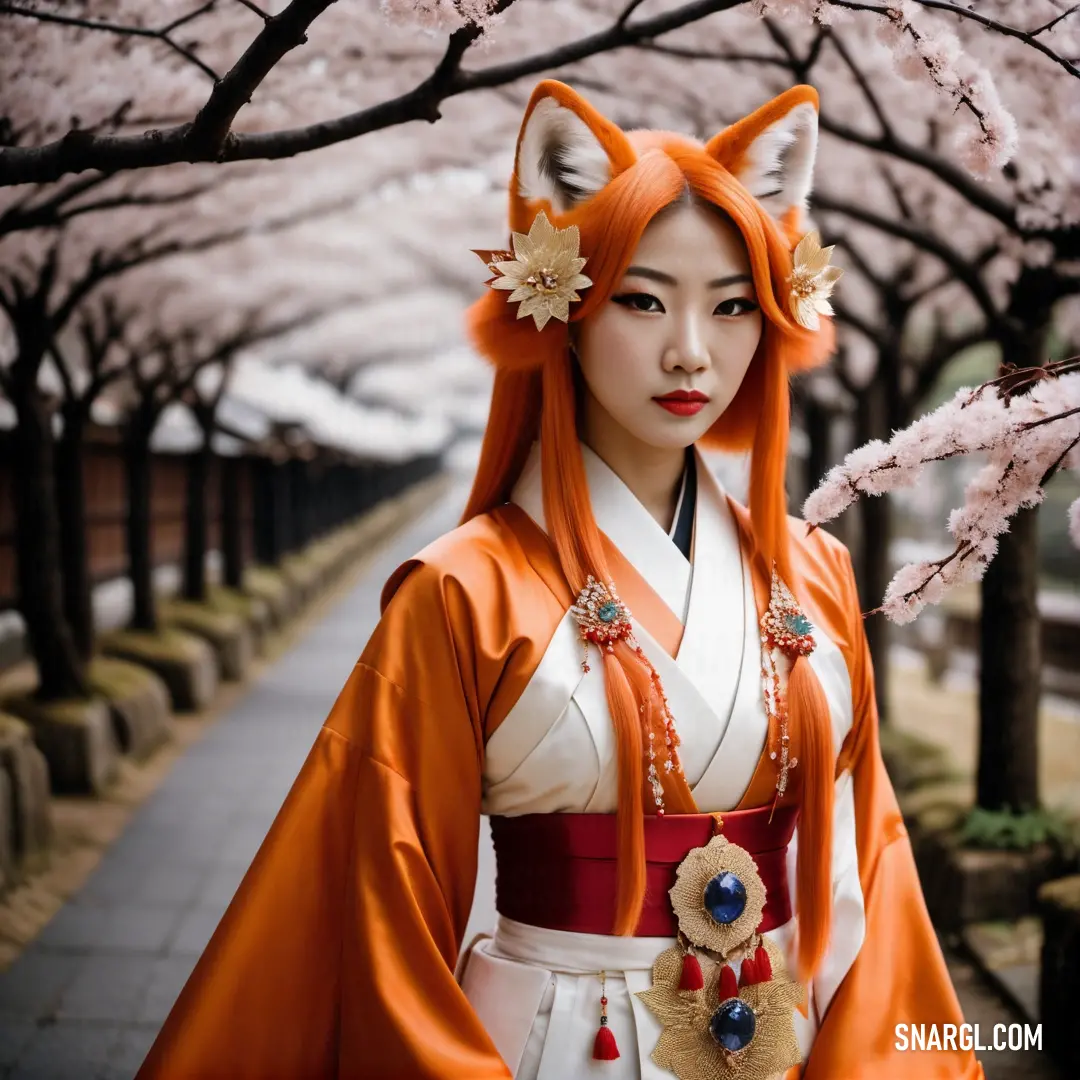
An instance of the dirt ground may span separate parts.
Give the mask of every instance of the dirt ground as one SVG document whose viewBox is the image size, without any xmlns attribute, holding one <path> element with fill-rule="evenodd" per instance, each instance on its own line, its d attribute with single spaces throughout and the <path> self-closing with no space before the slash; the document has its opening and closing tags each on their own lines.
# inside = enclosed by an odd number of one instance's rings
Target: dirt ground
<svg viewBox="0 0 1080 1080">
<path fill-rule="evenodd" d="M 920 656 L 896 649 L 889 686 L 891 721 L 899 729 L 941 746 L 959 772 L 972 779 L 948 787 L 948 795 L 967 802 L 973 801 L 978 734 L 977 689 L 972 678 L 964 673 L 949 673 L 940 686 L 930 682 Z M 1039 723 L 1039 759 L 1042 800 L 1045 806 L 1080 817 L 1080 704 L 1044 696 Z"/>
</svg>

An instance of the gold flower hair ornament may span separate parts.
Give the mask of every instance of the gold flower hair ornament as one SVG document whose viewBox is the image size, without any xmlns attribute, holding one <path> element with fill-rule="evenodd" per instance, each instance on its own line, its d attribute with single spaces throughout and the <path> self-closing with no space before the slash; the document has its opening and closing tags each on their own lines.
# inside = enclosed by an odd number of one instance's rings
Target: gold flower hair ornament
<svg viewBox="0 0 1080 1080">
<path fill-rule="evenodd" d="M 542 330 L 552 316 L 563 322 L 569 322 L 569 303 L 581 301 L 577 291 L 592 285 L 591 279 L 580 273 L 587 260 L 579 256 L 580 236 L 577 226 L 560 229 L 555 228 L 542 210 L 536 217 L 527 235 L 516 232 L 512 234 L 513 253 L 502 251 L 475 251 L 497 276 L 487 283 L 494 289 L 511 290 L 507 302 L 519 304 L 517 318 L 532 316 L 538 330 Z"/>
<path fill-rule="evenodd" d="M 793 252 L 793 273 L 788 280 L 790 284 L 789 307 L 794 320 L 807 329 L 818 330 L 820 326 L 819 315 L 833 315 L 829 299 L 836 284 L 844 272 L 841 268 L 829 265 L 834 246 L 821 248 L 819 232 L 813 231 L 803 237 Z"/>
</svg>

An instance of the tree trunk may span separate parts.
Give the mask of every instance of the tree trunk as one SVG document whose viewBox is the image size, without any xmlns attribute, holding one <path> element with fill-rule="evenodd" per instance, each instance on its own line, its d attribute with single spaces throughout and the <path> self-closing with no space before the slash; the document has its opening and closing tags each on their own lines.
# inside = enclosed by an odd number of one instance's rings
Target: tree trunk
<svg viewBox="0 0 1080 1080">
<path fill-rule="evenodd" d="M 94 651 L 94 623 L 84 477 L 86 410 L 81 402 L 70 402 L 65 406 L 63 433 L 58 445 L 56 468 L 63 584 L 64 611 L 82 661 L 89 661 Z"/>
<path fill-rule="evenodd" d="M 860 542 L 855 562 L 860 601 L 864 611 L 879 607 L 890 579 L 890 562 L 889 549 L 892 537 L 893 519 L 890 495 L 865 496 L 858 501 Z M 884 377 L 873 379 L 860 396 L 856 420 L 856 443 L 861 446 L 873 439 L 887 440 L 891 437 L 894 404 L 890 396 L 890 380 Z M 890 623 L 883 615 L 877 614 L 866 619 L 865 628 L 874 668 L 877 707 L 881 723 L 888 722 L 889 678 Z M 881 361 L 878 368 L 889 368 L 887 361 Z"/>
<path fill-rule="evenodd" d="M 257 560 L 264 565 L 277 566 L 290 549 L 291 536 L 290 517 L 290 496 L 288 463 L 276 463 L 268 458 L 262 458 L 257 463 L 255 471 L 255 486 L 254 543 Z"/>
<path fill-rule="evenodd" d="M 60 547 L 60 524 L 56 492 L 52 416 L 35 382 L 29 386 L 18 386 L 12 398 L 18 420 L 13 434 L 13 460 L 19 464 L 12 471 L 13 483 L 19 607 L 25 620 L 29 642 L 38 667 L 40 681 L 38 696 L 46 701 L 85 695 L 89 692 L 86 674 L 64 613 Z"/>
<path fill-rule="evenodd" d="M 803 404 L 803 417 L 808 444 L 808 452 L 805 464 L 805 482 L 804 500 L 819 484 L 832 464 L 830 441 L 832 426 L 830 410 L 818 402 L 808 394 Z"/>
<path fill-rule="evenodd" d="M 153 584 L 153 569 L 151 523 L 151 471 L 150 442 L 155 420 L 146 410 L 140 410 L 132 417 L 124 446 L 128 505 L 127 510 L 126 533 L 129 573 L 133 590 L 132 628 L 156 633 L 158 627 L 156 605 Z"/>
<path fill-rule="evenodd" d="M 284 468 L 288 470 L 289 478 L 289 511 L 291 522 L 291 533 L 290 550 L 298 553 L 306 547 L 310 539 L 310 526 L 308 510 L 308 502 L 310 493 L 309 482 L 309 470 L 307 462 L 299 458 L 293 458 Z"/>
<path fill-rule="evenodd" d="M 1038 716 L 1041 693 L 1041 623 L 1038 611 L 1038 509 L 1021 510 L 1010 522 L 1009 531 L 1000 537 L 998 551 L 984 575 L 981 592 L 979 697 L 980 727 L 977 780 L 977 805 L 988 810 L 1034 808 L 1040 804 L 1038 777 Z M 1016 323 L 1009 337 L 1002 343 L 1002 362 L 1024 367 L 1044 364 L 1051 322 L 1052 268 L 1025 267 L 1012 290 L 1009 310 Z"/>
<path fill-rule="evenodd" d="M 241 471 L 245 464 L 244 459 L 231 456 L 221 459 L 221 538 L 224 584 L 229 588 L 242 589 L 243 585 L 245 559 L 242 524 L 243 514 L 241 484 Z"/>
<path fill-rule="evenodd" d="M 187 458 L 187 463 L 183 595 L 185 599 L 198 602 L 205 601 L 207 594 L 206 563 L 208 522 L 206 509 L 208 480 L 211 461 L 211 452 L 208 439 L 204 439 L 203 445 Z"/>
<path fill-rule="evenodd" d="M 999 548 L 983 579 L 980 627 L 980 666 L 979 689 L 980 734 L 977 779 L 977 804 L 987 810 L 1035 808 L 1039 805 L 1038 768 L 1038 719 L 1041 671 L 1040 624 L 1037 607 L 1037 508 L 1022 510 L 1011 520 L 1009 532 L 1000 537 Z"/>
</svg>

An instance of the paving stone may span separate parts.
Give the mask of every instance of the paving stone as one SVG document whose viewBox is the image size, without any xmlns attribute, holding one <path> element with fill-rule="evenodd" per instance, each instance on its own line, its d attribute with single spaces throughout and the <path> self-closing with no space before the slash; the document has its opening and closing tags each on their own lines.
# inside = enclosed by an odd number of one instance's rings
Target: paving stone
<svg viewBox="0 0 1080 1080">
<path fill-rule="evenodd" d="M 123 858 L 113 849 L 107 853 L 92 876 L 73 899 L 76 904 L 90 906 L 106 906 L 116 903 L 122 903 L 133 899 L 140 883 L 146 872 L 144 867 L 134 864 Z"/>
<path fill-rule="evenodd" d="M 224 909 L 198 906 L 191 909 L 182 916 L 174 934 L 167 946 L 170 955 L 192 954 L 196 956 L 201 955 L 213 934 L 224 913 Z"/>
<path fill-rule="evenodd" d="M 217 909 L 223 911 L 231 901 L 247 871 L 247 867 L 230 864 L 215 867 L 202 882 L 197 894 L 198 906 Z"/>
<path fill-rule="evenodd" d="M 55 951 L 111 952 L 158 952 L 164 948 L 182 915 L 177 908 L 120 903 L 108 906 L 69 904 L 58 913 L 39 936 L 38 941 L 43 948 Z"/>
<path fill-rule="evenodd" d="M 119 1033 L 116 1025 L 64 1022 L 39 1027 L 9 1075 L 9 1080 L 92 1080 L 108 1062 Z"/>
<path fill-rule="evenodd" d="M 37 1024 L 29 1018 L 0 1015 L 0 1076 L 5 1075 L 6 1071 L 15 1065 L 37 1032 Z"/>
<path fill-rule="evenodd" d="M 107 1066 L 99 1072 L 95 1080 L 132 1080 L 144 1060 L 152 1045 L 158 1030 L 158 1024 L 140 1026 L 129 1026 L 123 1029 L 119 1039 L 113 1048 Z"/>
<path fill-rule="evenodd" d="M 57 913 L 38 936 L 37 942 L 43 949 L 67 951 L 92 951 L 101 939 L 114 916 L 112 907 L 88 906 L 77 904 L 68 904 Z"/>
<path fill-rule="evenodd" d="M 7 969 L 0 976 L 0 1020 L 12 1016 L 35 1019 L 49 1018 L 54 1015 L 56 1006 L 61 994 L 86 964 L 86 957 L 79 954 L 61 954 L 49 952 L 41 947 L 40 940 L 29 948 Z"/>
<path fill-rule="evenodd" d="M 177 908 L 187 908 L 201 893 L 202 885 L 209 872 L 197 864 L 167 864 L 144 869 L 130 895 L 131 901 L 146 906 L 157 906 Z"/>
<path fill-rule="evenodd" d="M 98 955 L 79 972 L 60 997 L 57 1013 L 61 1022 L 72 1020 L 117 1022 L 134 1021 L 141 1006 L 143 993 L 152 978 L 156 958 L 149 955 Z"/>
<path fill-rule="evenodd" d="M 197 955 L 193 954 L 171 955 L 153 960 L 149 982 L 144 987 L 134 1018 L 137 1022 L 159 1025 L 163 1023 L 195 966 Z"/>
</svg>

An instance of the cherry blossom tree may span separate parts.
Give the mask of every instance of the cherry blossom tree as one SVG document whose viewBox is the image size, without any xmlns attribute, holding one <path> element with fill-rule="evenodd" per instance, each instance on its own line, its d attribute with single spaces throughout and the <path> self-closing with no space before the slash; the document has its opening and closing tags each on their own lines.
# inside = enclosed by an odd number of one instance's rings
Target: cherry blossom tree
<svg viewBox="0 0 1080 1080">
<path fill-rule="evenodd" d="M 919 73 L 972 118 L 978 131 L 972 155 L 1001 164 L 1009 155 L 1009 131 L 1001 126 L 992 74 L 975 64 L 956 77 L 962 49 L 942 49 L 939 27 L 946 19 L 968 23 L 981 33 L 1020 42 L 1035 58 L 1079 78 L 1080 67 L 1047 41 L 1054 23 L 1018 25 L 1007 16 L 992 18 L 949 0 L 693 0 L 653 15 L 641 14 L 642 0 L 605 4 L 542 5 L 512 0 L 385 0 L 377 9 L 332 4 L 332 0 L 295 0 L 273 9 L 248 0 L 219 5 L 159 1 L 151 12 L 130 0 L 103 1 L 94 17 L 68 5 L 4 1 L 0 14 L 17 40 L 0 75 L 25 100 L 48 84 L 34 58 L 49 55 L 45 39 L 96 51 L 123 52 L 129 71 L 147 72 L 152 57 L 168 62 L 152 76 L 175 83 L 178 122 L 149 128 L 136 116 L 137 82 L 121 82 L 111 102 L 98 95 L 99 123 L 57 124 L 61 134 L 45 142 L 22 137 L 28 124 L 8 121 L 8 147 L 0 152 L 0 184 L 44 183 L 87 168 L 109 173 L 193 161 L 214 162 L 289 157 L 415 120 L 437 121 L 445 102 L 460 95 L 501 86 L 614 50 L 655 41 L 670 32 L 735 9 L 785 18 L 830 21 L 845 15 L 885 25 L 895 46 Z M 401 78 L 381 99 L 338 113 L 340 71 L 368 46 L 373 19 L 387 15 L 407 28 L 449 33 L 438 60 L 416 79 L 408 65 L 398 65 Z M 503 61 L 468 69 L 462 63 L 480 41 L 506 32 L 527 34 L 531 47 Z M 610 8 L 614 14 L 596 31 L 566 41 L 561 31 Z M 312 111 L 295 127 L 278 127 L 291 101 L 312 104 Z M 322 46 L 329 55 L 311 64 L 311 46 Z M 201 36 L 198 47 L 187 39 L 197 28 Z M 20 66 L 29 64 L 35 74 L 28 78 Z M 535 48 L 538 30 L 547 47 Z"/>
<path fill-rule="evenodd" d="M 237 198 L 251 198 L 254 182 L 239 186 L 160 174 L 151 179 L 94 189 L 97 206 L 79 213 L 80 201 L 63 201 L 58 220 L 36 212 L 49 202 L 48 195 L 19 193 L 5 204 L 10 229 L 0 236 L 0 311 L 7 321 L 7 348 L 0 364 L 0 390 L 14 407 L 17 421 L 14 437 L 20 468 L 14 471 L 16 545 L 20 604 L 40 673 L 41 694 L 61 698 L 87 693 L 84 662 L 93 646 L 81 492 L 83 433 L 96 401 L 127 369 L 116 353 L 123 313 L 130 319 L 135 306 L 117 302 L 117 284 L 152 264 L 186 253 L 204 253 L 238 240 L 257 228 L 275 232 L 327 211 L 322 189 L 294 194 L 291 211 L 278 218 L 256 214 L 236 225 Z M 63 509 L 56 498 L 57 480 L 64 483 Z M 190 212 L 200 206 L 199 225 L 191 227 Z M 65 425 L 57 447 L 56 412 Z"/>
<path fill-rule="evenodd" d="M 948 528 L 956 543 L 954 550 L 943 558 L 905 565 L 890 582 L 881 606 L 882 612 L 899 625 L 913 620 L 928 603 L 938 603 L 952 586 L 981 578 L 996 553 L 996 539 L 1009 528 L 1009 520 L 1021 507 L 1037 505 L 1043 498 L 1045 485 L 1060 468 L 1080 468 L 1080 357 L 1043 366 L 1013 370 L 976 388 L 962 387 L 951 400 L 894 434 L 888 442 L 873 440 L 851 452 L 806 500 L 806 518 L 814 526 L 833 519 L 859 497 L 911 487 L 921 479 L 929 463 L 975 454 L 987 454 L 988 462 L 966 487 L 964 505 L 951 513 Z M 1076 529 L 1080 498 L 1069 508 L 1070 534 L 1080 549 L 1080 533 Z"/>
</svg>

